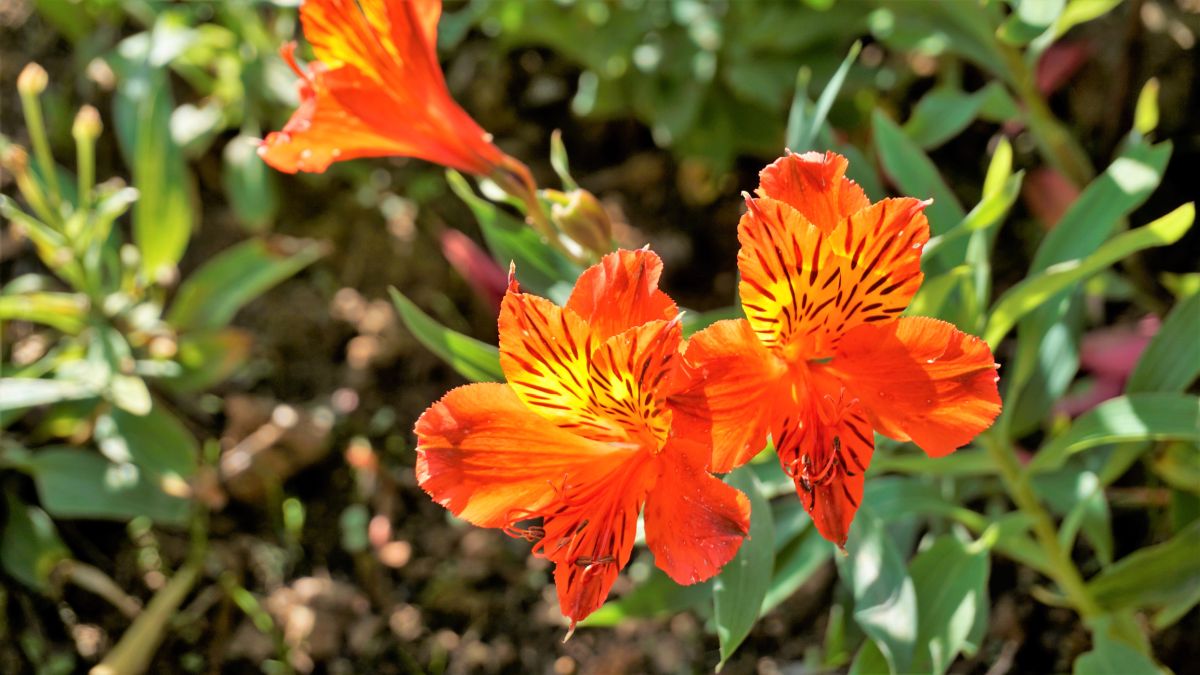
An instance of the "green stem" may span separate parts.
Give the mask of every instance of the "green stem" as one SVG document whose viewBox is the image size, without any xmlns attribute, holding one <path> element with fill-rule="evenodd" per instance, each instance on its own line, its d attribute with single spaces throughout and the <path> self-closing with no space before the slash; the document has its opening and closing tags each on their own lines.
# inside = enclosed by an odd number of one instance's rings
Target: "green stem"
<svg viewBox="0 0 1200 675">
<path fill-rule="evenodd" d="M 1017 49 L 1008 46 L 1003 52 L 1008 67 L 1011 72 L 1016 94 L 1026 110 L 1028 127 L 1044 159 L 1061 172 L 1078 187 L 1086 186 L 1095 176 L 1095 170 L 1083 149 L 1050 109 L 1046 101 L 1038 90 L 1034 76 Z"/>
<path fill-rule="evenodd" d="M 57 211 L 61 202 L 61 194 L 59 188 L 56 169 L 46 133 L 43 116 L 38 95 L 21 91 L 21 98 L 24 115 L 30 137 L 43 179 L 49 190 L 53 208 Z"/>
<path fill-rule="evenodd" d="M 1001 474 L 1005 487 L 1017 507 L 1032 518 L 1035 537 L 1049 559 L 1051 575 L 1081 617 L 1086 621 L 1103 614 L 1102 609 L 1088 591 L 1084 581 L 1066 549 L 1060 544 L 1054 520 L 1038 499 L 1011 445 L 992 434 L 985 434 L 981 438 Z"/>
</svg>

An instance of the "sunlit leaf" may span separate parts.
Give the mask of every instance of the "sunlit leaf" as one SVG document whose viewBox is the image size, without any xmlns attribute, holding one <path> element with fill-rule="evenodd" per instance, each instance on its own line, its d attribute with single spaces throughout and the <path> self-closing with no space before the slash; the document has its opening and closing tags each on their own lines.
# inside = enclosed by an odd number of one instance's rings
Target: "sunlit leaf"
<svg viewBox="0 0 1200 675">
<path fill-rule="evenodd" d="M 943 535 L 913 559 L 909 568 L 916 595 L 918 611 L 917 646 L 912 669 L 917 672 L 944 673 L 964 646 L 975 622 L 980 608 L 990 604 L 987 590 L 990 562 L 987 550 L 981 547 L 973 547 L 951 535 Z"/>
<path fill-rule="evenodd" d="M 95 452 L 72 448 L 42 448 L 31 454 L 27 467 L 35 482 L 41 504 L 50 513 L 59 518 L 126 520 L 143 515 L 163 524 L 183 524 L 187 520 L 190 504 L 188 500 L 167 494 L 156 479 L 142 473 L 132 464 L 113 464 Z"/>
<path fill-rule="evenodd" d="M 498 348 L 447 328 L 437 323 L 397 290 L 391 288 L 391 297 L 404 324 L 423 345 L 438 356 L 462 376 L 472 381 L 506 381 L 500 366 Z"/>
<path fill-rule="evenodd" d="M 1200 521 L 1196 521 L 1164 543 L 1140 549 L 1124 557 L 1088 581 L 1087 586 L 1089 593 L 1102 607 L 1112 610 L 1167 605 L 1181 598 L 1193 596 L 1200 585 L 1200 566 L 1196 566 L 1196 554 L 1200 549 Z"/>
<path fill-rule="evenodd" d="M 69 557 L 70 552 L 59 536 L 51 519 L 42 509 L 25 504 L 10 493 L 6 493 L 7 509 L 7 521 L 0 536 L 0 564 L 6 573 L 33 589 L 40 591 L 47 590 L 51 572 L 60 561 Z"/>
<path fill-rule="evenodd" d="M 745 467 L 730 473 L 726 482 L 748 495 L 751 505 L 751 521 L 749 535 L 744 541 L 734 559 L 728 563 L 717 577 L 713 586 L 714 615 L 720 647 L 721 665 L 726 662 L 745 638 L 758 618 L 767 592 L 771 583 L 774 560 L 774 526 L 769 502 L 763 497 L 754 474 Z"/>
<path fill-rule="evenodd" d="M 1173 392 L 1184 392 L 1200 374 L 1200 293 L 1195 293 L 1179 301 L 1167 316 L 1159 330 L 1139 359 L 1126 385 L 1126 392 L 1132 393 L 1156 391 Z"/>
</svg>

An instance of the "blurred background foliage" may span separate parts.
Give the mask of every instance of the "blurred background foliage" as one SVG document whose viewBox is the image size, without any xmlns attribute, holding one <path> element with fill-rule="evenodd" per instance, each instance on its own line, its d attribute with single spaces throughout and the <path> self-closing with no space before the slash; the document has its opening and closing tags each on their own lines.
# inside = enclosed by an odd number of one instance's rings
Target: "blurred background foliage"
<svg viewBox="0 0 1200 675">
<path fill-rule="evenodd" d="M 19 0 L 0 7 L 0 113 L 4 137 L 0 415 L 0 564 L 0 671 L 72 673 L 102 662 L 118 671 L 688 672 L 726 661 L 729 672 L 947 671 L 1185 672 L 1198 654 L 1200 458 L 1196 392 L 1200 241 L 1181 203 L 1196 196 L 1191 168 L 1200 162 L 1195 41 L 1200 7 L 1189 0 L 952 2 L 612 0 L 448 2 L 438 38 L 451 90 L 506 151 L 529 162 L 543 186 L 574 180 L 601 198 L 623 246 L 650 244 L 667 260 L 667 289 L 691 311 L 689 330 L 734 311 L 736 220 L 759 168 L 783 150 L 833 149 L 850 157 L 853 175 L 874 199 L 897 193 L 934 197 L 927 282 L 912 312 L 951 320 L 997 347 L 1007 408 L 994 438 L 1027 465 L 1003 465 L 987 439 L 936 464 L 897 444 L 881 443 L 847 558 L 819 538 L 771 461 L 732 477 L 762 505 L 745 577 L 676 588 L 645 558 L 634 561 L 609 604 L 566 645 L 545 564 L 496 532 L 463 528 L 417 490 L 412 473 L 411 424 L 428 403 L 465 379 L 494 379 L 496 276 L 513 257 L 536 291 L 558 296 L 578 270 L 460 176 L 404 159 L 340 163 L 323 175 L 279 176 L 256 158 L 256 139 L 281 126 L 297 102 L 295 79 L 276 51 L 300 33 L 293 1 L 147 2 L 136 0 Z M 1056 543 L 1069 562 L 1096 607 L 1081 607 L 1048 553 Z M 22 77 L 28 95 L 18 96 L 18 74 L 33 60 L 49 71 L 46 85 Z"/>
</svg>

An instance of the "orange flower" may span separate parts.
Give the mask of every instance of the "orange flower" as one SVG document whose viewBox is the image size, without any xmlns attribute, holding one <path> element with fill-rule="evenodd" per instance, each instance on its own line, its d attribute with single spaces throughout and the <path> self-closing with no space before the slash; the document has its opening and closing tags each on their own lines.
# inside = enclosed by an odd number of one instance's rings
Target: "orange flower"
<svg viewBox="0 0 1200 675">
<path fill-rule="evenodd" d="M 657 286 L 663 264 L 653 252 L 642 250 L 613 252 L 582 274 L 564 308 L 520 291 L 512 277 L 499 317 L 500 359 L 508 384 L 472 384 L 453 390 L 427 410 L 414 427 L 418 438 L 416 474 L 422 488 L 453 513 L 479 526 L 499 528 L 534 542 L 534 552 L 553 561 L 561 609 L 573 625 L 601 606 L 619 572 L 630 560 L 639 512 L 644 511 L 646 541 L 659 567 L 681 585 L 708 579 L 733 557 L 748 529 L 749 503 L 745 496 L 704 471 L 710 456 L 708 445 L 680 438 L 672 431 L 672 412 L 665 399 L 681 379 L 679 348 L 682 338 L 677 307 Z"/>
<path fill-rule="evenodd" d="M 910 198 L 888 199 L 872 204 L 854 182 L 844 177 L 848 161 L 835 153 L 785 156 L 761 171 L 757 198 L 746 197 L 749 210 L 739 222 L 739 292 L 747 319 L 718 322 L 691 338 L 684 359 L 694 371 L 692 387 L 670 399 L 680 428 L 703 428 L 714 449 L 710 469 L 720 473 L 745 463 L 760 451 L 768 434 L 800 497 L 823 536 L 842 546 L 863 493 L 863 476 L 874 452 L 873 430 L 901 441 L 911 440 L 933 457 L 947 455 L 988 427 L 1000 411 L 996 367 L 986 343 L 939 320 L 900 316 L 922 282 L 921 252 L 930 235 L 923 202 Z"/>
<path fill-rule="evenodd" d="M 268 134 L 258 153 L 270 165 L 285 172 L 323 172 L 332 162 L 361 157 L 412 156 L 478 175 L 490 176 L 502 169 L 520 174 L 525 168 L 490 143 L 490 135 L 453 101 L 448 91 L 436 54 L 437 25 L 441 12 L 441 0 L 306 0 L 299 11 L 304 31 L 318 59 L 306 74 L 294 60 L 295 43 L 284 45 L 283 56 L 300 77 L 301 104 L 282 131 Z"/>
</svg>

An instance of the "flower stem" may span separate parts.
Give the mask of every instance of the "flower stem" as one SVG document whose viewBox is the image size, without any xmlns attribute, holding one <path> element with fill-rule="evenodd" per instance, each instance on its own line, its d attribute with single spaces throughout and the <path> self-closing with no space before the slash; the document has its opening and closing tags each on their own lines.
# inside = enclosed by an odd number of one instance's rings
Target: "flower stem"
<svg viewBox="0 0 1200 675">
<path fill-rule="evenodd" d="M 1033 528 L 1036 539 L 1049 559 L 1051 576 L 1065 594 L 1070 603 L 1086 622 L 1102 614 L 1103 610 L 1087 590 L 1086 585 L 1068 551 L 1060 544 L 1054 520 L 1038 499 L 1023 469 L 1012 445 L 993 434 L 984 434 L 981 439 L 1000 472 L 1007 491 L 1018 508 L 1033 518 Z"/>
<path fill-rule="evenodd" d="M 50 148 L 39 98 L 41 92 L 36 88 L 26 88 L 19 89 L 26 125 L 43 180 L 48 188 L 53 208 L 57 210 L 61 201 L 56 168 Z"/>
</svg>

